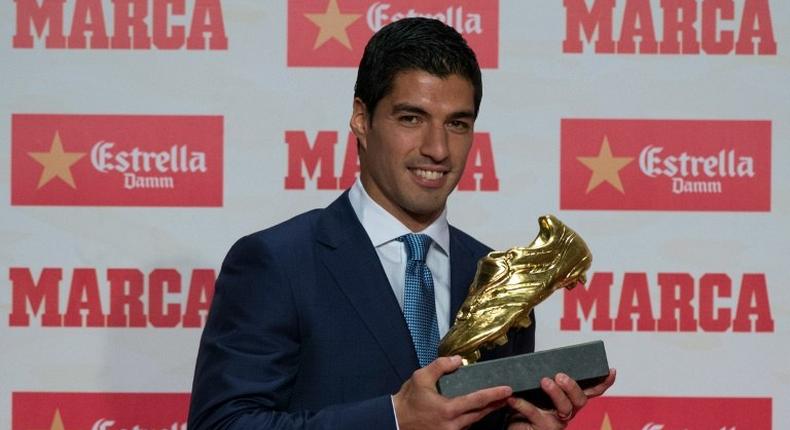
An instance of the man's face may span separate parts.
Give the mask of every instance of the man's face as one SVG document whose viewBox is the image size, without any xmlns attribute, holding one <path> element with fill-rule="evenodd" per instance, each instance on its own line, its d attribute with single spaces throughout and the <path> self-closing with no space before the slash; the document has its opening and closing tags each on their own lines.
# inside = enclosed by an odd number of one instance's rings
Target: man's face
<svg viewBox="0 0 790 430">
<path fill-rule="evenodd" d="M 457 184 L 462 174 L 473 137 L 474 115 L 474 91 L 471 82 L 457 74 L 441 78 L 419 70 L 400 72 L 393 81 L 392 91 L 378 102 L 372 119 L 363 103 L 356 99 L 350 125 L 360 143 L 361 181 L 371 198 L 411 229 L 417 231 L 427 227 L 444 209 L 447 197 Z"/>
</svg>

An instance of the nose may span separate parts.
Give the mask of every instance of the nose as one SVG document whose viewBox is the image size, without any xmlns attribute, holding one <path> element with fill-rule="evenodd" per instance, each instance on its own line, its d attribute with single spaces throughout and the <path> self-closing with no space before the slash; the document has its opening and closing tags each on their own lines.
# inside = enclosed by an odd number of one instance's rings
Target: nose
<svg viewBox="0 0 790 430">
<path fill-rule="evenodd" d="M 436 125 L 432 125 L 425 134 L 420 150 L 423 155 L 429 157 L 433 161 L 438 163 L 444 161 L 449 155 L 448 132 L 442 123 Z"/>
</svg>

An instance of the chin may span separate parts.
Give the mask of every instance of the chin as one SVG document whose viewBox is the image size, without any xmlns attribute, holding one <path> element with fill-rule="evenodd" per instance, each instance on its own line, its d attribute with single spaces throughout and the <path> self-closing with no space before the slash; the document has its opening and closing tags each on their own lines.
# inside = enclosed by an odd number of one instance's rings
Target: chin
<svg viewBox="0 0 790 430">
<path fill-rule="evenodd" d="M 438 215 L 444 208 L 444 203 L 438 204 L 431 202 L 431 204 L 417 205 L 413 205 L 410 212 L 418 216 L 423 217 L 429 217 Z"/>
</svg>

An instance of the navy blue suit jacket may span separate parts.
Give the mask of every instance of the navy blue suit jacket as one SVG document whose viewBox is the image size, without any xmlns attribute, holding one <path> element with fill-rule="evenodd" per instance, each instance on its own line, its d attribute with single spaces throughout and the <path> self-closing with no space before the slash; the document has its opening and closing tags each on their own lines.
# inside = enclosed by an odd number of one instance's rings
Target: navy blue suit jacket
<svg viewBox="0 0 790 430">
<path fill-rule="evenodd" d="M 374 248 L 351 206 L 346 192 L 326 209 L 310 211 L 274 227 L 242 238 L 229 251 L 217 280 L 213 302 L 199 347 L 189 415 L 189 429 L 396 429 L 390 398 L 419 366 L 406 323 Z M 457 229 L 450 227 L 451 283 L 451 316 L 455 315 L 465 297 L 479 258 L 488 252 L 489 248 Z M 534 344 L 534 328 L 519 331 L 506 346 L 488 352 L 488 358 L 532 351 Z"/>
</svg>

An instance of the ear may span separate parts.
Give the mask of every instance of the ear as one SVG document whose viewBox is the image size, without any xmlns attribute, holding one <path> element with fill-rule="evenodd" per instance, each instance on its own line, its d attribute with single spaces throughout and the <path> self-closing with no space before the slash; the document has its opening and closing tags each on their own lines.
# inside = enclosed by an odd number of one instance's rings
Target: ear
<svg viewBox="0 0 790 430">
<path fill-rule="evenodd" d="M 353 104 L 352 115 L 350 121 L 350 127 L 357 139 L 362 149 L 367 149 L 367 139 L 366 139 L 369 127 L 369 121 L 367 108 L 360 98 L 355 98 Z"/>
</svg>

